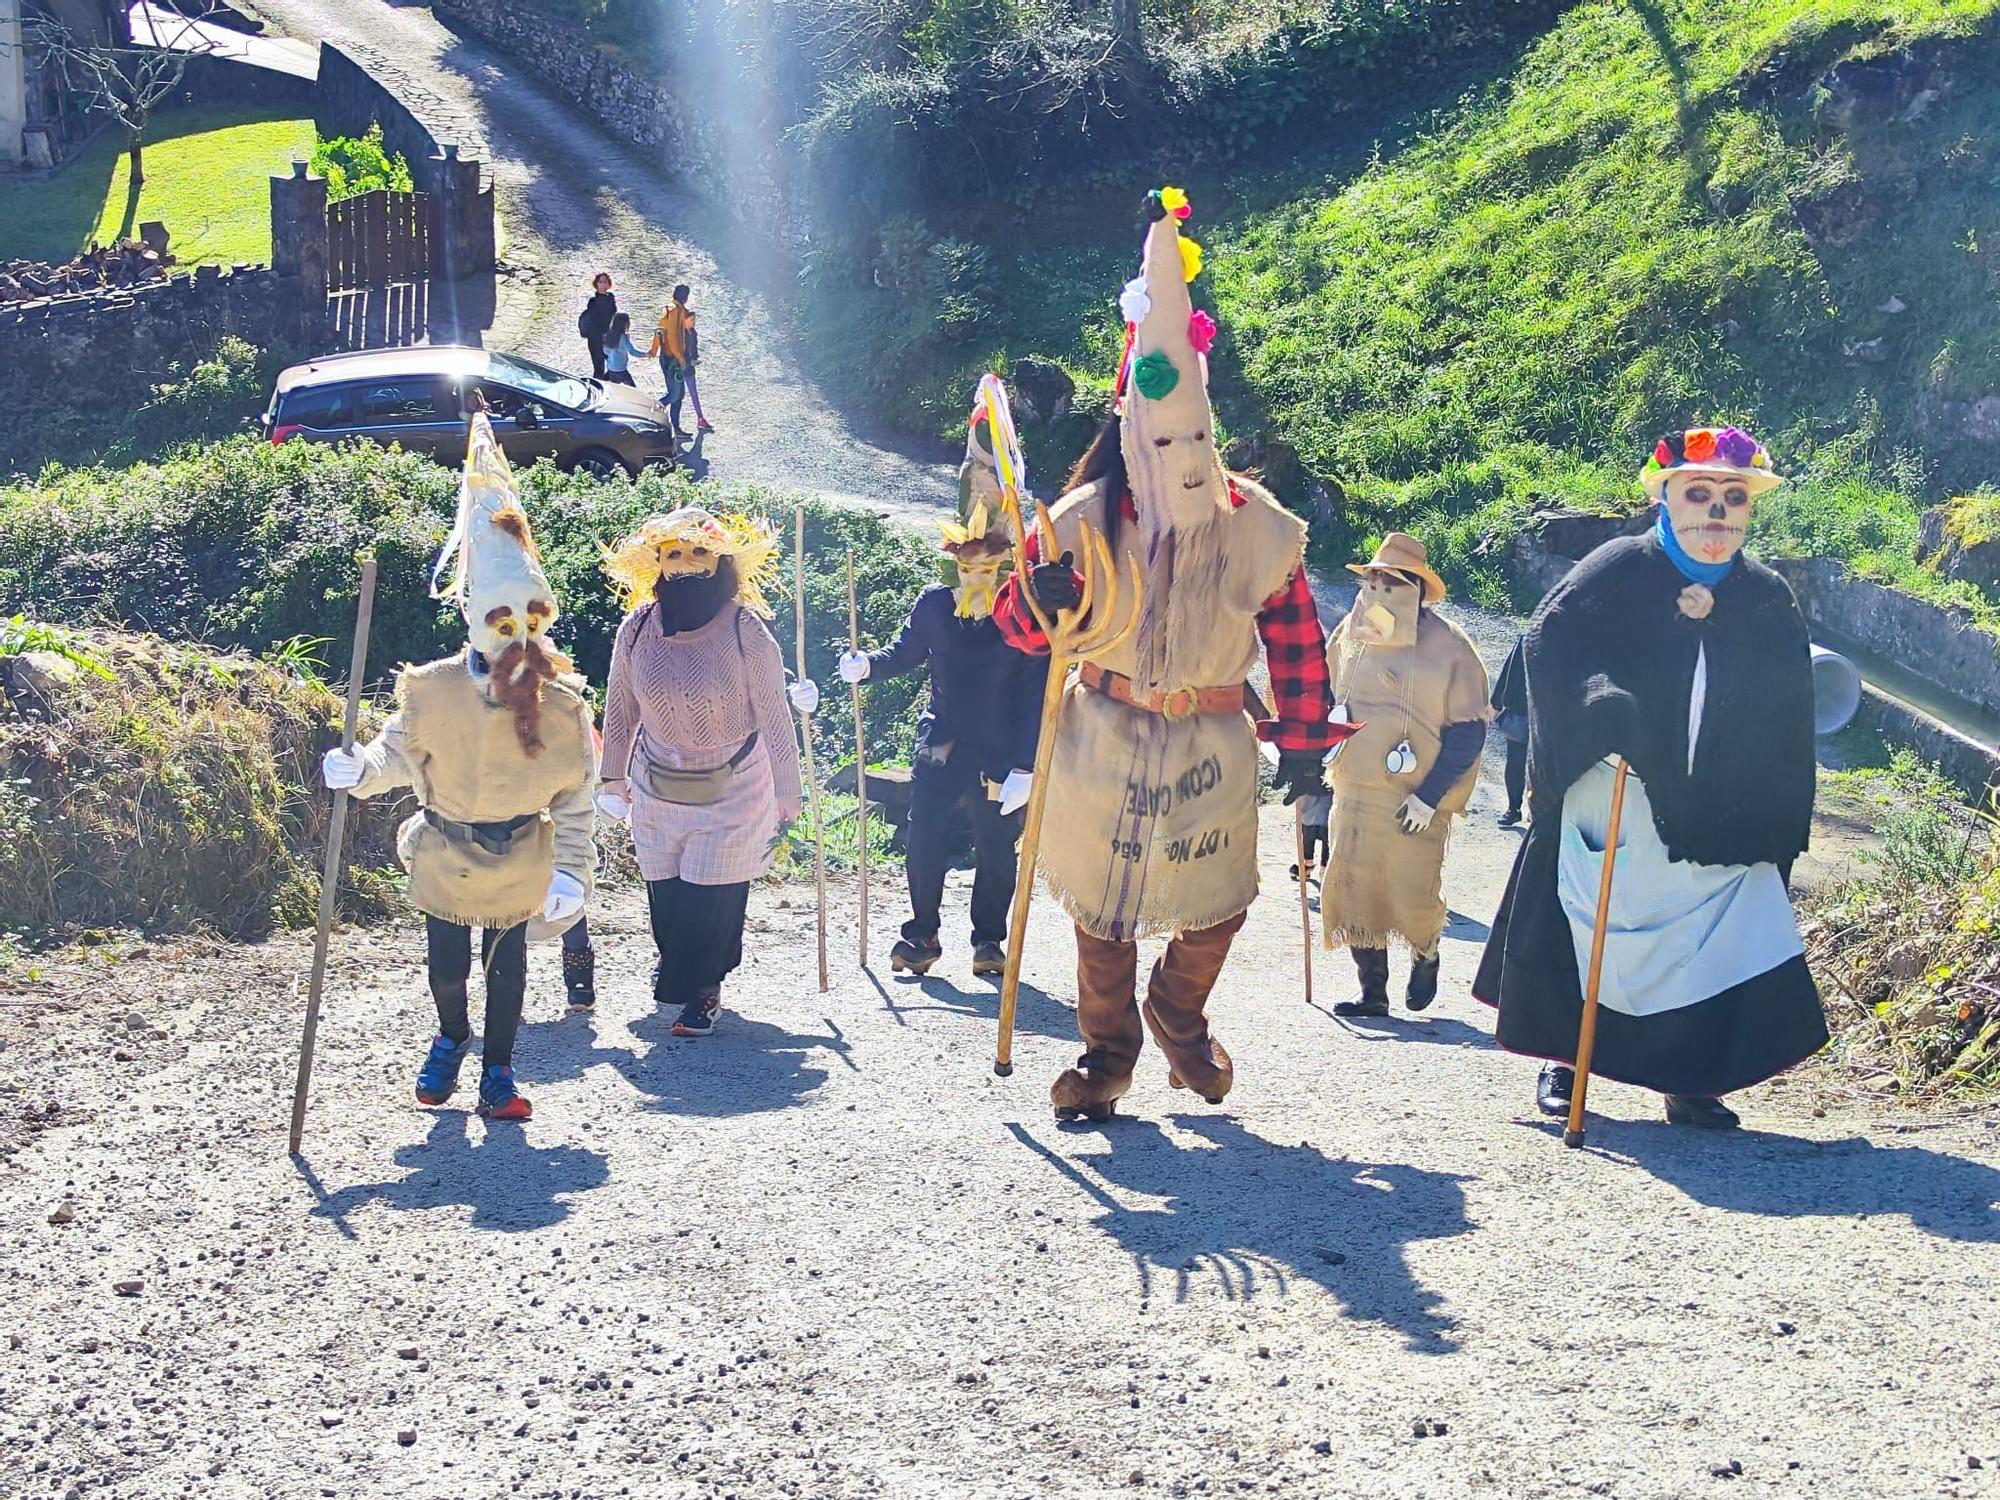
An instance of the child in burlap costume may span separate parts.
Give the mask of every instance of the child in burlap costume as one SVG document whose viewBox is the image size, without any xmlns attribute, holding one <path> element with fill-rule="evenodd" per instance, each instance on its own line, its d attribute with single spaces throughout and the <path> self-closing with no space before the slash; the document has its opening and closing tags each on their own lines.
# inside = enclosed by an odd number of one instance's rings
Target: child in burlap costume
<svg viewBox="0 0 2000 1500">
<path fill-rule="evenodd" d="M 1136 566 L 1145 583 L 1144 607 L 1126 637 L 1082 666 L 1063 698 L 1039 852 L 1049 887 L 1074 921 L 1078 950 L 1078 1020 L 1086 1051 L 1050 1090 L 1058 1115 L 1103 1118 L 1128 1089 L 1143 1042 L 1141 1016 L 1169 1061 L 1169 1081 L 1218 1103 L 1233 1085 L 1233 1061 L 1210 1033 L 1205 1004 L 1257 888 L 1258 738 L 1276 741 L 1287 800 L 1324 788 L 1319 759 L 1332 742 L 1321 630 L 1302 567 L 1304 526 L 1258 486 L 1224 472 L 1215 449 L 1203 358 L 1215 324 L 1192 307 L 1186 286 L 1200 267 L 1200 249 L 1178 232 L 1186 196 L 1168 188 L 1150 195 L 1142 271 L 1120 298 L 1128 320 L 1128 359 L 1119 381 L 1121 412 L 1100 434 L 1052 515 L 1059 558 L 1031 553 L 1035 598 L 1047 611 L 1075 607 L 1081 582 L 1071 564 L 1087 521 L 1106 535 L 1122 578 Z M 1003 590 L 995 621 L 1022 650 L 1047 649 L 1014 579 Z M 1271 663 L 1277 717 L 1253 725 L 1246 679 L 1258 660 L 1260 636 Z M 1135 997 L 1138 939 L 1170 935 L 1141 1007 Z"/>
<path fill-rule="evenodd" d="M 437 1106 L 451 1095 L 470 1045 L 468 1006 L 472 929 L 481 928 L 487 1007 L 478 1111 L 493 1118 L 526 1120 L 532 1107 L 513 1084 L 512 1050 L 524 1000 L 528 938 L 555 935 L 582 915 L 595 864 L 592 792 L 597 773 L 589 705 L 566 660 L 545 643 L 558 606 L 540 564 L 513 479 L 476 394 L 457 522 L 433 579 L 456 557 L 458 572 L 445 593 L 458 601 L 471 637 L 465 653 L 401 671 L 397 689 L 398 708 L 372 743 L 325 756 L 324 780 L 361 798 L 410 785 L 422 807 L 398 832 L 398 854 L 409 875 L 409 901 L 426 916 L 429 979 L 440 1027 L 416 1084 L 418 1102 Z"/>
<path fill-rule="evenodd" d="M 1322 891 L 1322 921 L 1326 944 L 1350 946 L 1361 982 L 1361 995 L 1334 1007 L 1344 1017 L 1388 1015 L 1389 941 L 1400 937 L 1414 957 L 1405 1000 L 1411 1010 L 1425 1010 L 1436 997 L 1445 909 L 1440 876 L 1451 824 L 1470 799 L 1486 734 L 1488 687 L 1484 666 L 1466 635 L 1433 611 L 1447 589 L 1429 565 L 1423 543 L 1399 531 L 1385 538 L 1371 563 L 1349 565 L 1363 580 L 1352 611 L 1336 628 L 1327 650 L 1338 719 L 1355 728 L 1330 765 L 1334 799 L 1329 869 Z"/>
</svg>

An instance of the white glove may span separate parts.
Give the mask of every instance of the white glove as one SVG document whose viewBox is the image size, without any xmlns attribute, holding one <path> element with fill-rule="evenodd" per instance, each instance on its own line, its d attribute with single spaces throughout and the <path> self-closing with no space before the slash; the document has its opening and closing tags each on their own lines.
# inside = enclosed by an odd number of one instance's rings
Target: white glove
<svg viewBox="0 0 2000 1500">
<path fill-rule="evenodd" d="M 615 823 L 628 823 L 631 812 L 631 804 L 628 797 L 601 785 L 594 794 L 594 802 L 598 811 L 609 820 Z"/>
<path fill-rule="evenodd" d="M 326 752 L 322 761 L 323 781 L 328 788 L 335 790 L 350 790 L 361 782 L 366 768 L 365 755 L 360 748 L 335 747 Z"/>
<path fill-rule="evenodd" d="M 554 873 L 545 899 L 544 918 L 549 924 L 564 922 L 582 909 L 585 901 L 585 890 L 581 881 L 570 873 L 559 870 Z"/>
<path fill-rule="evenodd" d="M 1435 809 L 1412 793 L 1407 797 L 1398 810 L 1397 816 L 1403 831 L 1411 835 L 1421 834 L 1429 828 L 1435 816 Z"/>
<path fill-rule="evenodd" d="M 787 685 L 787 696 L 793 709 L 802 716 L 809 716 L 816 711 L 820 700 L 819 688 L 814 680 L 802 678 Z"/>
<path fill-rule="evenodd" d="M 855 649 L 850 649 L 840 655 L 837 661 L 837 671 L 842 680 L 850 685 L 859 684 L 869 678 L 871 666 L 868 654 Z"/>
<path fill-rule="evenodd" d="M 1003 816 L 1008 815 L 1025 806 L 1031 792 L 1033 777 L 1030 770 L 1016 769 L 1010 771 L 1002 783 L 998 809 Z"/>
</svg>

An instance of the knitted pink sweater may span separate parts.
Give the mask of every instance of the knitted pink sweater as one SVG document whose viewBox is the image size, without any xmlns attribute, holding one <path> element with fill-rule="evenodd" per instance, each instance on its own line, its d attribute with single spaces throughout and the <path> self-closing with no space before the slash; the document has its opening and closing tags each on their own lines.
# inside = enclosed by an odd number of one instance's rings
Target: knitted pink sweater
<svg viewBox="0 0 2000 1500">
<path fill-rule="evenodd" d="M 797 739 L 784 690 L 785 671 L 778 645 L 761 619 L 734 601 L 702 628 L 669 636 L 661 633 L 652 603 L 633 612 L 622 625 L 614 645 L 604 714 L 602 774 L 606 781 L 625 779 L 634 763 L 634 745 L 641 737 L 652 763 L 674 769 L 707 770 L 729 761 L 754 729 L 767 755 L 780 818 L 797 818 L 802 800 Z"/>
</svg>

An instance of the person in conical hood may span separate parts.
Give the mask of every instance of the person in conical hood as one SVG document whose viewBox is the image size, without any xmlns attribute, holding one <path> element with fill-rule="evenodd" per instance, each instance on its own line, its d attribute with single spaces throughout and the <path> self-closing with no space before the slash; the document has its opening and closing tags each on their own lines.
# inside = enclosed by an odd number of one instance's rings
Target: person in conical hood
<svg viewBox="0 0 2000 1500">
<path fill-rule="evenodd" d="M 1003 505 L 1002 461 L 1017 487 L 1025 481 L 1003 386 L 991 374 L 982 380 L 960 471 L 958 520 L 938 522 L 954 580 L 920 592 L 894 642 L 873 653 L 850 649 L 837 662 L 841 677 L 851 683 L 883 680 L 927 668 L 931 695 L 916 730 L 905 866 L 912 911 L 891 954 L 892 970 L 923 975 L 942 957 L 941 904 L 957 815 L 965 809 L 974 834 L 975 868 L 970 915 L 973 974 L 1003 973 L 1008 919 L 1015 891 L 1017 847 L 1038 736 L 1047 662 L 1011 649 L 992 618 L 995 596 L 1011 560 L 1012 532 Z"/>
<path fill-rule="evenodd" d="M 675 1036 L 708 1036 L 721 1016 L 722 983 L 740 964 L 749 885 L 767 871 L 785 825 L 798 816 L 802 798 L 799 745 L 787 700 L 803 716 L 817 707 L 818 689 L 808 680 L 787 687 L 782 655 L 765 621 L 771 612 L 763 591 L 774 579 L 779 543 L 768 523 L 689 506 L 647 519 L 605 554 L 605 569 L 629 611 L 615 638 L 606 695 L 601 812 L 631 825 L 659 958 L 654 981 L 655 1004 L 676 1009 Z"/>
<path fill-rule="evenodd" d="M 475 389 L 469 394 L 470 430 L 456 522 L 433 574 L 433 590 L 458 602 L 470 637 L 466 651 L 399 673 L 396 711 L 369 745 L 327 752 L 322 770 L 327 784 L 363 798 L 408 785 L 421 807 L 399 830 L 398 853 L 409 876 L 410 903 L 426 916 L 429 981 L 440 1025 L 416 1084 L 419 1103 L 441 1105 L 452 1093 L 470 1046 L 469 997 L 472 928 L 481 928 L 486 1001 L 479 1110 L 494 1119 L 526 1120 L 532 1108 L 513 1083 L 512 1053 L 525 993 L 527 940 L 559 933 L 581 917 L 595 868 L 593 793 L 597 767 L 589 705 L 580 681 L 546 637 L 559 612 L 513 478 Z"/>
<path fill-rule="evenodd" d="M 1470 800 L 1486 735 L 1489 685 L 1477 651 L 1462 631 L 1435 611 L 1446 595 L 1445 581 L 1430 567 L 1423 543 L 1406 533 L 1391 532 L 1370 560 L 1348 565 L 1360 580 L 1354 604 L 1327 646 L 1337 720 L 1353 732 L 1337 750 L 1329 771 L 1334 793 L 1329 870 L 1321 892 L 1325 943 L 1350 947 L 1361 982 L 1359 998 L 1336 1003 L 1336 1014 L 1374 1018 L 1388 1015 L 1389 942 L 1400 937 L 1413 955 L 1405 1001 L 1412 1012 L 1428 1008 L 1437 994 L 1441 939 L 1447 914 L 1440 879 L 1451 825 Z"/>
<path fill-rule="evenodd" d="M 1546 1114 L 1567 1114 L 1617 765 L 1628 766 L 1605 937 L 1592 1072 L 1662 1093 L 1671 1123 L 1726 1130 L 1740 1122 L 1720 1097 L 1765 1079 L 1820 1050 L 1828 1032 L 1785 886 L 1792 863 L 1808 846 L 1816 784 L 1811 656 L 1807 625 L 1785 580 L 1741 550 L 1757 498 L 1781 483 L 1765 447 L 1739 428 L 1694 427 L 1660 438 L 1639 480 L 1657 515 L 1652 531 L 1607 542 L 1577 564 L 1538 606 L 1521 648 L 1527 684 L 1529 799 L 1533 817 L 1486 945 L 1473 993 L 1498 1007 L 1497 1038 L 1505 1049 L 1545 1059 L 1536 1099 Z"/>
<path fill-rule="evenodd" d="M 1169 1082 L 1219 1102 L 1233 1084 L 1233 1061 L 1210 1033 L 1206 1003 L 1257 888 L 1258 740 L 1275 744 L 1286 804 L 1324 788 L 1321 760 L 1335 740 L 1321 626 L 1303 566 L 1305 526 L 1256 483 L 1222 469 L 1206 388 L 1206 355 L 1217 331 L 1212 315 L 1193 307 L 1188 288 L 1201 269 L 1201 249 L 1180 231 L 1189 209 L 1185 193 L 1170 187 L 1147 195 L 1140 271 L 1118 297 L 1127 328 L 1117 410 L 1081 459 L 1052 515 L 1059 557 L 1045 557 L 1030 539 L 1031 578 L 1014 577 L 1002 588 L 994 619 L 1018 650 L 1044 653 L 1048 644 L 1021 591 L 1030 588 L 1045 611 L 1075 608 L 1081 584 L 1072 562 L 1087 522 L 1105 534 L 1121 578 L 1136 568 L 1144 579 L 1144 606 L 1134 620 L 1129 589 L 1120 598 L 1129 634 L 1081 665 L 1064 698 L 1044 813 L 1041 867 L 1077 929 L 1079 1025 L 1086 1050 L 1050 1089 L 1058 1116 L 1103 1118 L 1130 1087 L 1147 1028 L 1166 1056 Z M 1137 1001 L 1137 941 L 1152 935 L 1170 936 L 1141 1006 Z M 1267 713 L 1247 684 L 1261 645 L 1270 667 L 1276 711 Z"/>
</svg>

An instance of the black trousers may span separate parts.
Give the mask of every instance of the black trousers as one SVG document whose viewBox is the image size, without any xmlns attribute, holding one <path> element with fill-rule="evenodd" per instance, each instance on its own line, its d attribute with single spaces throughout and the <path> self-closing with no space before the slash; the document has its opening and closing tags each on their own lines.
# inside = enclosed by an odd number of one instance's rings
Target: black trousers
<svg viewBox="0 0 2000 1500">
<path fill-rule="evenodd" d="M 560 939 L 562 948 L 567 952 L 588 952 L 593 951 L 587 917 L 587 913 L 579 916 L 576 922 L 563 931 Z"/>
<path fill-rule="evenodd" d="M 676 878 L 647 882 L 650 919 L 659 957 L 654 983 L 655 1004 L 687 1005 L 705 991 L 717 990 L 727 976 L 740 965 L 749 882 L 705 886 Z"/>
<path fill-rule="evenodd" d="M 902 928 L 902 936 L 915 942 L 934 943 L 940 932 L 942 893 L 950 855 L 950 837 L 958 807 L 969 800 L 975 850 L 975 874 L 971 905 L 972 942 L 1005 942 L 1016 877 L 1016 847 L 1023 819 L 1021 814 L 1001 815 L 998 802 L 987 798 L 977 758 L 962 748 L 942 765 L 919 757 L 913 773 L 912 800 L 906 844 L 906 871 L 913 916 Z"/>
<path fill-rule="evenodd" d="M 502 931 L 483 930 L 481 948 L 485 979 L 484 1066 L 511 1066 L 514 1044 L 522 1014 L 526 982 L 526 923 Z M 457 1042 L 469 1036 L 468 998 L 471 963 L 471 928 L 432 917 L 426 917 L 428 976 L 438 1014 L 440 1033 Z"/>
<path fill-rule="evenodd" d="M 1524 738 L 1519 740 L 1509 739 L 1505 741 L 1505 757 L 1504 776 L 1508 807 L 1518 812 L 1523 806 L 1526 788 L 1528 752 L 1528 741 Z"/>
<path fill-rule="evenodd" d="M 602 336 L 586 336 L 586 342 L 592 366 L 592 372 L 595 377 L 602 379 L 607 373 L 604 351 L 604 345 Z"/>
</svg>

